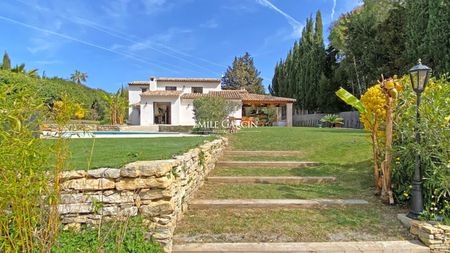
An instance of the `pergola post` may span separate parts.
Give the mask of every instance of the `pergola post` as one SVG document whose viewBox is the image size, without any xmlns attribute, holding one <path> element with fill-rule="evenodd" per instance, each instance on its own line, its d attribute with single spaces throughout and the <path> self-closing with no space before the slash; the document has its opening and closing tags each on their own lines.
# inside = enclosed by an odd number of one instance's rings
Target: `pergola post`
<svg viewBox="0 0 450 253">
<path fill-rule="evenodd" d="M 287 103 L 286 106 L 286 115 L 287 127 L 292 127 L 293 125 L 293 103 Z"/>
</svg>

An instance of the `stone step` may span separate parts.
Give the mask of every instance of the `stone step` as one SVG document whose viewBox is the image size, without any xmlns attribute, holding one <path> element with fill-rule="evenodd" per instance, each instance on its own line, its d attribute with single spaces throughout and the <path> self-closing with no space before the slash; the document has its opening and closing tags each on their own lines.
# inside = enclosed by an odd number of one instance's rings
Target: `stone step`
<svg viewBox="0 0 450 253">
<path fill-rule="evenodd" d="M 295 156 L 299 156 L 304 155 L 304 152 L 298 151 L 277 151 L 257 150 L 253 151 L 241 150 L 226 150 L 224 153 L 225 156 L 263 156 L 278 157 Z"/>
<path fill-rule="evenodd" d="M 369 203 L 365 200 L 357 199 L 312 199 L 308 200 L 300 199 L 194 199 L 189 203 L 189 208 L 194 209 L 224 208 L 308 208 L 325 207 L 338 206 L 361 205 L 366 205 Z"/>
<path fill-rule="evenodd" d="M 224 168 L 299 168 L 317 166 L 321 164 L 317 162 L 305 161 L 230 161 L 226 160 L 228 161 L 218 161 L 215 165 Z"/>
<path fill-rule="evenodd" d="M 260 252 L 281 252 L 285 253 L 289 252 L 304 253 L 348 253 L 352 252 L 367 253 L 429 253 L 430 249 L 422 244 L 418 241 L 360 241 L 358 242 L 297 242 L 275 243 L 201 243 L 175 244 L 172 251 L 174 253 L 204 252 L 208 253 L 223 252 L 234 252 L 238 253 L 243 252 L 251 252 L 255 253 Z"/>
<path fill-rule="evenodd" d="M 274 184 L 294 184 L 317 183 L 327 183 L 336 181 L 336 177 L 331 176 L 317 177 L 308 177 L 286 176 L 269 177 L 247 176 L 239 176 L 235 177 L 231 176 L 215 176 L 213 177 L 207 177 L 207 181 L 211 182 L 220 183 L 251 183 Z"/>
</svg>

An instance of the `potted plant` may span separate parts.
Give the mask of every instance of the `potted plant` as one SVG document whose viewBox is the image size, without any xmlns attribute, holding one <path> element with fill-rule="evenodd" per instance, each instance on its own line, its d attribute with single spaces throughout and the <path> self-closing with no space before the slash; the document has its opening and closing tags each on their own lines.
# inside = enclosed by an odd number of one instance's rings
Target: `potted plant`
<svg viewBox="0 0 450 253">
<path fill-rule="evenodd" d="M 344 119 L 338 115 L 334 114 L 329 114 L 320 119 L 321 122 L 325 123 L 331 128 L 335 127 L 338 128 L 342 127 L 344 123 Z"/>
</svg>

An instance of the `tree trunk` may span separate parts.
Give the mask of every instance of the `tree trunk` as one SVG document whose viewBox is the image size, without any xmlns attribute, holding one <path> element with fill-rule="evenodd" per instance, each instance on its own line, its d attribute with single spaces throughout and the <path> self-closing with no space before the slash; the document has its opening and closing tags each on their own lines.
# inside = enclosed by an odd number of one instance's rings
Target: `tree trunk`
<svg viewBox="0 0 450 253">
<path fill-rule="evenodd" d="M 377 116 L 375 113 L 374 120 L 374 124 L 371 133 L 371 137 L 373 145 L 372 146 L 373 150 L 373 154 L 374 174 L 374 182 L 376 189 L 376 194 L 380 194 L 381 192 L 381 188 L 382 184 L 380 178 L 380 168 L 378 164 L 379 156 L 378 140 L 377 136 L 378 128 L 378 121 Z"/>
<path fill-rule="evenodd" d="M 393 99 L 387 94 L 387 100 L 386 123 L 386 129 L 385 156 L 382 167 L 383 177 L 382 198 L 383 200 L 392 204 L 394 203 L 392 190 L 391 185 L 391 176 L 392 150 L 393 128 Z"/>
</svg>

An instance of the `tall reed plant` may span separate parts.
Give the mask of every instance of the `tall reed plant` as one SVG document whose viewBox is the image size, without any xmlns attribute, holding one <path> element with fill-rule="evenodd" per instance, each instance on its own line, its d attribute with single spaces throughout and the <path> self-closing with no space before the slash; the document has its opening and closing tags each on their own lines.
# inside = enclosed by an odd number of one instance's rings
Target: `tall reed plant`
<svg viewBox="0 0 450 253">
<path fill-rule="evenodd" d="M 36 97 L 36 90 L 39 89 L 31 78 L 21 74 L 9 73 L 1 70 L 0 75 L 0 207 L 0 252 L 49 252 L 57 236 L 59 227 L 58 201 L 59 197 L 59 174 L 64 166 L 67 155 L 67 147 L 65 140 L 61 139 L 56 142 L 55 146 L 49 149 L 39 137 L 39 127 L 48 110 L 41 99 Z M 69 108 L 58 112 L 51 112 L 53 118 L 58 119 L 59 129 L 63 129 L 63 126 L 71 116 L 63 116 L 72 112 Z M 57 159 L 49 159 L 51 155 L 55 155 Z M 55 160 L 54 164 L 49 164 L 49 160 Z"/>
</svg>

